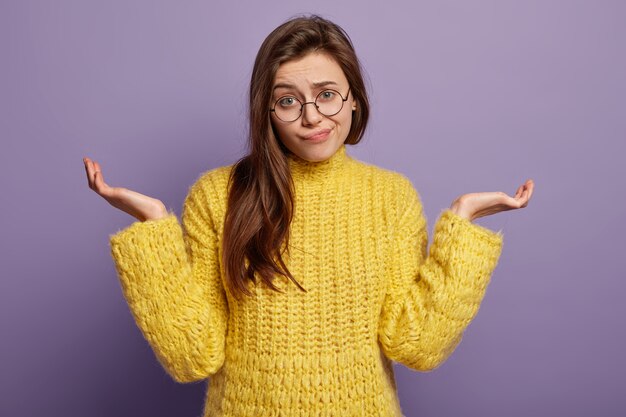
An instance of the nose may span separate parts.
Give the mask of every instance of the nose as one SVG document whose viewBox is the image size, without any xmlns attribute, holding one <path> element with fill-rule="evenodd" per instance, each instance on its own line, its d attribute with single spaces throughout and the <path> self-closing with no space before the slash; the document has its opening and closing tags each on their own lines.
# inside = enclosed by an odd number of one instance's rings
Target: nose
<svg viewBox="0 0 626 417">
<path fill-rule="evenodd" d="M 322 120 L 322 116 L 314 102 L 308 102 L 303 105 L 302 110 L 302 118 L 303 124 L 316 124 Z"/>
</svg>

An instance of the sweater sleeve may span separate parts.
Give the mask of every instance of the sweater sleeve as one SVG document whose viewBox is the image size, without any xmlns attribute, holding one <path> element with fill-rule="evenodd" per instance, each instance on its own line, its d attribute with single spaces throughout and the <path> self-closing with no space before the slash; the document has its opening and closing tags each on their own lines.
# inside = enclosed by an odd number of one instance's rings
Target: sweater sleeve
<svg viewBox="0 0 626 417">
<path fill-rule="evenodd" d="M 228 315 L 227 301 L 220 276 L 217 233 L 209 211 L 207 198 L 212 198 L 199 180 L 190 189 L 183 206 L 182 227 L 173 213 L 164 218 L 142 222 L 138 221 L 110 237 L 111 251 L 124 295 L 137 325 L 153 350 L 159 362 L 175 381 L 182 383 L 202 380 L 217 372 L 222 366 L 225 356 L 225 338 Z"/>
<path fill-rule="evenodd" d="M 382 350 L 388 358 L 415 370 L 426 372 L 435 369 L 449 357 L 461 341 L 464 331 L 477 313 L 491 276 L 500 256 L 503 240 L 502 232 L 494 232 L 459 216 L 447 209 L 442 212 L 434 228 L 433 244 L 427 257 L 428 233 L 420 199 L 409 180 L 405 179 L 398 205 L 399 217 L 396 226 L 391 233 L 392 239 L 388 265 L 387 289 L 379 322 L 378 335 Z"/>
</svg>

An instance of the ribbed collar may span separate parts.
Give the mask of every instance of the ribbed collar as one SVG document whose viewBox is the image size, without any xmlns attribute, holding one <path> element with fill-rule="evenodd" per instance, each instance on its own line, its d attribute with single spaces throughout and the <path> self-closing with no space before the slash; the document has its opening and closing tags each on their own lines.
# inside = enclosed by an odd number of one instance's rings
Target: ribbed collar
<svg viewBox="0 0 626 417">
<path fill-rule="evenodd" d="M 312 179 L 323 179 L 331 176 L 335 173 L 344 169 L 350 158 L 346 151 L 346 145 L 342 144 L 335 153 L 329 158 L 323 161 L 313 162 L 303 159 L 291 152 L 287 152 L 287 157 L 293 178 Z"/>
</svg>

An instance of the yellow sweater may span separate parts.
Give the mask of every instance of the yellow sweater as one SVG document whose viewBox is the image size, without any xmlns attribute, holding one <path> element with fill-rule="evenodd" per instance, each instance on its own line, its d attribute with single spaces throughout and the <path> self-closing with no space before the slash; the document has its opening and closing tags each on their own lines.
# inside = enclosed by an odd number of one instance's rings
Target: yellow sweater
<svg viewBox="0 0 626 417">
<path fill-rule="evenodd" d="M 457 347 L 467 326 L 476 315 L 501 252 L 503 236 L 444 209 L 435 225 L 433 243 L 427 256 L 427 224 L 418 195 L 407 176 L 351 158 L 343 145 L 328 161 L 313 163 L 288 155 L 296 188 L 294 217 L 291 227 L 291 255 L 285 259 L 294 277 L 309 293 L 304 293 L 284 276 L 274 282 L 287 293 L 276 293 L 261 283 L 249 286 L 255 295 L 238 302 L 226 292 L 221 256 L 228 176 L 232 165 L 204 172 L 190 188 L 182 209 L 181 224 L 171 211 L 166 218 L 134 223 L 110 237 L 111 250 L 124 294 L 136 323 L 164 368 L 177 382 L 192 382 L 210 378 L 203 416 L 401 416 L 391 360 L 418 371 L 430 371 L 442 364 Z"/>
</svg>

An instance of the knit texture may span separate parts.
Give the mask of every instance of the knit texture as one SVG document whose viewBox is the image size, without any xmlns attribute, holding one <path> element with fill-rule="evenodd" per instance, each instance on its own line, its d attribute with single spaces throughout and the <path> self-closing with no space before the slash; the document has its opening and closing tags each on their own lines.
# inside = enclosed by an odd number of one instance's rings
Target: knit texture
<svg viewBox="0 0 626 417">
<path fill-rule="evenodd" d="M 428 232 L 421 201 L 410 180 L 402 174 L 371 165 L 348 156 L 345 144 L 329 160 L 311 163 L 289 153 L 288 158 L 295 184 L 295 208 L 290 237 L 290 253 L 284 256 L 289 270 L 308 293 L 301 292 L 289 279 L 277 275 L 274 283 L 285 292 L 276 293 L 261 282 L 249 286 L 255 296 L 238 301 L 227 292 L 221 259 L 228 176 L 233 164 L 203 172 L 187 192 L 180 223 L 171 210 L 165 218 L 134 223 L 110 237 L 111 250 L 123 292 L 136 323 L 164 369 L 177 382 L 192 382 L 210 378 L 203 416 L 402 416 L 397 394 L 392 360 L 417 371 L 428 372 L 440 366 L 457 347 L 467 327 L 476 315 L 501 252 L 503 235 L 463 219 L 448 209 L 442 210 L 433 230 L 433 242 L 427 256 Z"/>
</svg>

